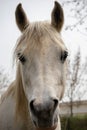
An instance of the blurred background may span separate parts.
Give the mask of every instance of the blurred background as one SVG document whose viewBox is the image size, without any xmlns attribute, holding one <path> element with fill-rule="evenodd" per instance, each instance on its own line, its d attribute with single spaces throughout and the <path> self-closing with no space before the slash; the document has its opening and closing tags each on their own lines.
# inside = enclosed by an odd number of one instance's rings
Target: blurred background
<svg viewBox="0 0 87 130">
<path fill-rule="evenodd" d="M 63 99 L 61 102 L 61 111 L 62 115 L 64 115 L 68 113 L 68 115 L 81 114 L 87 114 L 87 0 L 58 0 L 62 6 L 64 10 L 65 20 L 63 29 L 61 33 L 63 39 L 67 47 L 69 52 L 68 60 L 67 79 L 66 86 L 66 91 Z M 25 10 L 28 17 L 31 22 L 34 21 L 50 20 L 51 18 L 51 12 L 53 8 L 54 4 L 54 0 L 42 0 L 44 1 L 38 0 L 13 0 L 15 1 L 9 0 L 0 0 L 0 95 L 4 92 L 15 77 L 15 65 L 13 65 L 13 54 L 15 45 L 18 38 L 21 34 L 16 25 L 15 20 L 15 12 L 16 6 L 20 3 L 22 3 L 22 5 Z"/>
</svg>

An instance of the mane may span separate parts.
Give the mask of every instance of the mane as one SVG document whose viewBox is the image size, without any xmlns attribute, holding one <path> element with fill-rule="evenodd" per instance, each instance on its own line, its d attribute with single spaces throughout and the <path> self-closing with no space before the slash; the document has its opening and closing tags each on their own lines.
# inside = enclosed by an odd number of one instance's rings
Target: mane
<svg viewBox="0 0 87 130">
<path fill-rule="evenodd" d="M 19 50 L 20 52 L 20 48 L 22 48 L 21 52 L 23 53 L 26 49 L 27 50 L 34 48 L 38 48 L 36 47 L 40 46 L 40 44 L 44 42 L 44 36 L 46 39 L 47 44 L 49 40 L 53 40 L 51 41 L 58 43 L 59 47 L 60 45 L 62 49 L 64 44 L 61 38 L 60 32 L 59 34 L 58 31 L 51 25 L 52 24 L 46 21 L 42 22 L 34 22 L 29 25 L 25 30 L 17 41 L 17 42 L 14 53 L 14 60 L 15 60 L 17 55 L 16 55 Z M 23 45 L 23 47 L 21 47 L 23 43 L 24 43 L 29 40 L 33 39 L 31 40 L 33 40 L 31 45 L 29 44 Z M 42 41 L 40 42 L 33 42 L 35 41 Z"/>
<path fill-rule="evenodd" d="M 28 119 L 28 104 L 27 99 L 24 92 L 23 87 L 22 79 L 20 69 L 20 65 L 18 65 L 16 77 L 15 84 L 16 84 L 15 88 L 15 92 L 16 104 L 16 119 L 21 116 L 26 122 Z"/>
<path fill-rule="evenodd" d="M 1 95 L 0 104 L 3 103 L 4 100 L 7 99 L 7 98 L 10 94 L 13 98 L 15 94 L 14 88 L 15 90 L 14 85 L 15 81 L 13 82 L 12 82 L 5 93 Z"/>
</svg>

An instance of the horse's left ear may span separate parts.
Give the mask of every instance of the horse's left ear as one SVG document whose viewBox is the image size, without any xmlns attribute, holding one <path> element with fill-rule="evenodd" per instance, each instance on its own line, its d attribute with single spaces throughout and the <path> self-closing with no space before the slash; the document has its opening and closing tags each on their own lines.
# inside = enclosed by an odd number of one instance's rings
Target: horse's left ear
<svg viewBox="0 0 87 130">
<path fill-rule="evenodd" d="M 55 4 L 51 15 L 51 23 L 57 30 L 59 33 L 61 31 L 64 21 L 64 15 L 63 10 L 60 4 L 56 1 L 55 0 Z"/>
<path fill-rule="evenodd" d="M 18 5 L 15 12 L 15 17 L 17 25 L 20 31 L 22 32 L 26 29 L 29 24 L 29 22 L 27 18 L 26 13 L 25 14 L 23 7 L 22 9 L 22 4 L 18 4 Z"/>
</svg>

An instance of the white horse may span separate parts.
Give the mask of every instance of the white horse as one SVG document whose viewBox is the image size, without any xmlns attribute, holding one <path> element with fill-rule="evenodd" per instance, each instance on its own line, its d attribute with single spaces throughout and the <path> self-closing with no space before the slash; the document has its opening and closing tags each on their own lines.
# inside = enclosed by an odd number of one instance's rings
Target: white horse
<svg viewBox="0 0 87 130">
<path fill-rule="evenodd" d="M 55 3 L 51 16 L 51 22 L 39 22 L 31 23 L 29 22 L 21 4 L 17 6 L 15 14 L 16 18 L 16 22 L 18 27 L 22 33 L 22 34 L 18 41 L 14 54 L 17 61 L 17 71 L 15 80 L 12 83 L 1 99 L 0 110 L 0 130 L 60 130 L 59 107 L 59 101 L 63 96 L 65 88 L 66 68 L 66 66 L 67 50 L 63 41 L 61 38 L 60 33 L 61 30 L 63 25 L 64 19 L 63 9 L 62 8 L 58 2 L 55 2 Z"/>
</svg>

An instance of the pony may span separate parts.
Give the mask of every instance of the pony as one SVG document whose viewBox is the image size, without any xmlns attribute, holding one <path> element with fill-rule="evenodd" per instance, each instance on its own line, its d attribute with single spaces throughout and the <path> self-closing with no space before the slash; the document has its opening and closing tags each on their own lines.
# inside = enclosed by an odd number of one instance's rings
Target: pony
<svg viewBox="0 0 87 130">
<path fill-rule="evenodd" d="M 61 129 L 59 113 L 59 102 L 62 98 L 64 94 L 65 88 L 66 73 L 67 59 L 66 61 L 67 57 L 68 54 L 67 49 L 62 39 L 60 34 L 64 21 L 64 15 L 63 10 L 61 6 L 58 2 L 55 1 L 53 11 L 52 9 L 51 18 L 51 22 L 44 21 L 34 22 L 31 23 L 28 19 L 26 14 L 23 8 L 21 2 L 16 8 L 15 15 L 16 23 L 18 27 L 21 32 L 21 35 L 17 41 L 17 44 L 15 48 L 14 55 L 16 63 L 16 68 L 17 66 L 15 80 L 11 83 L 6 92 L 2 95 L 0 105 L 0 130 L 59 130 Z"/>
</svg>

